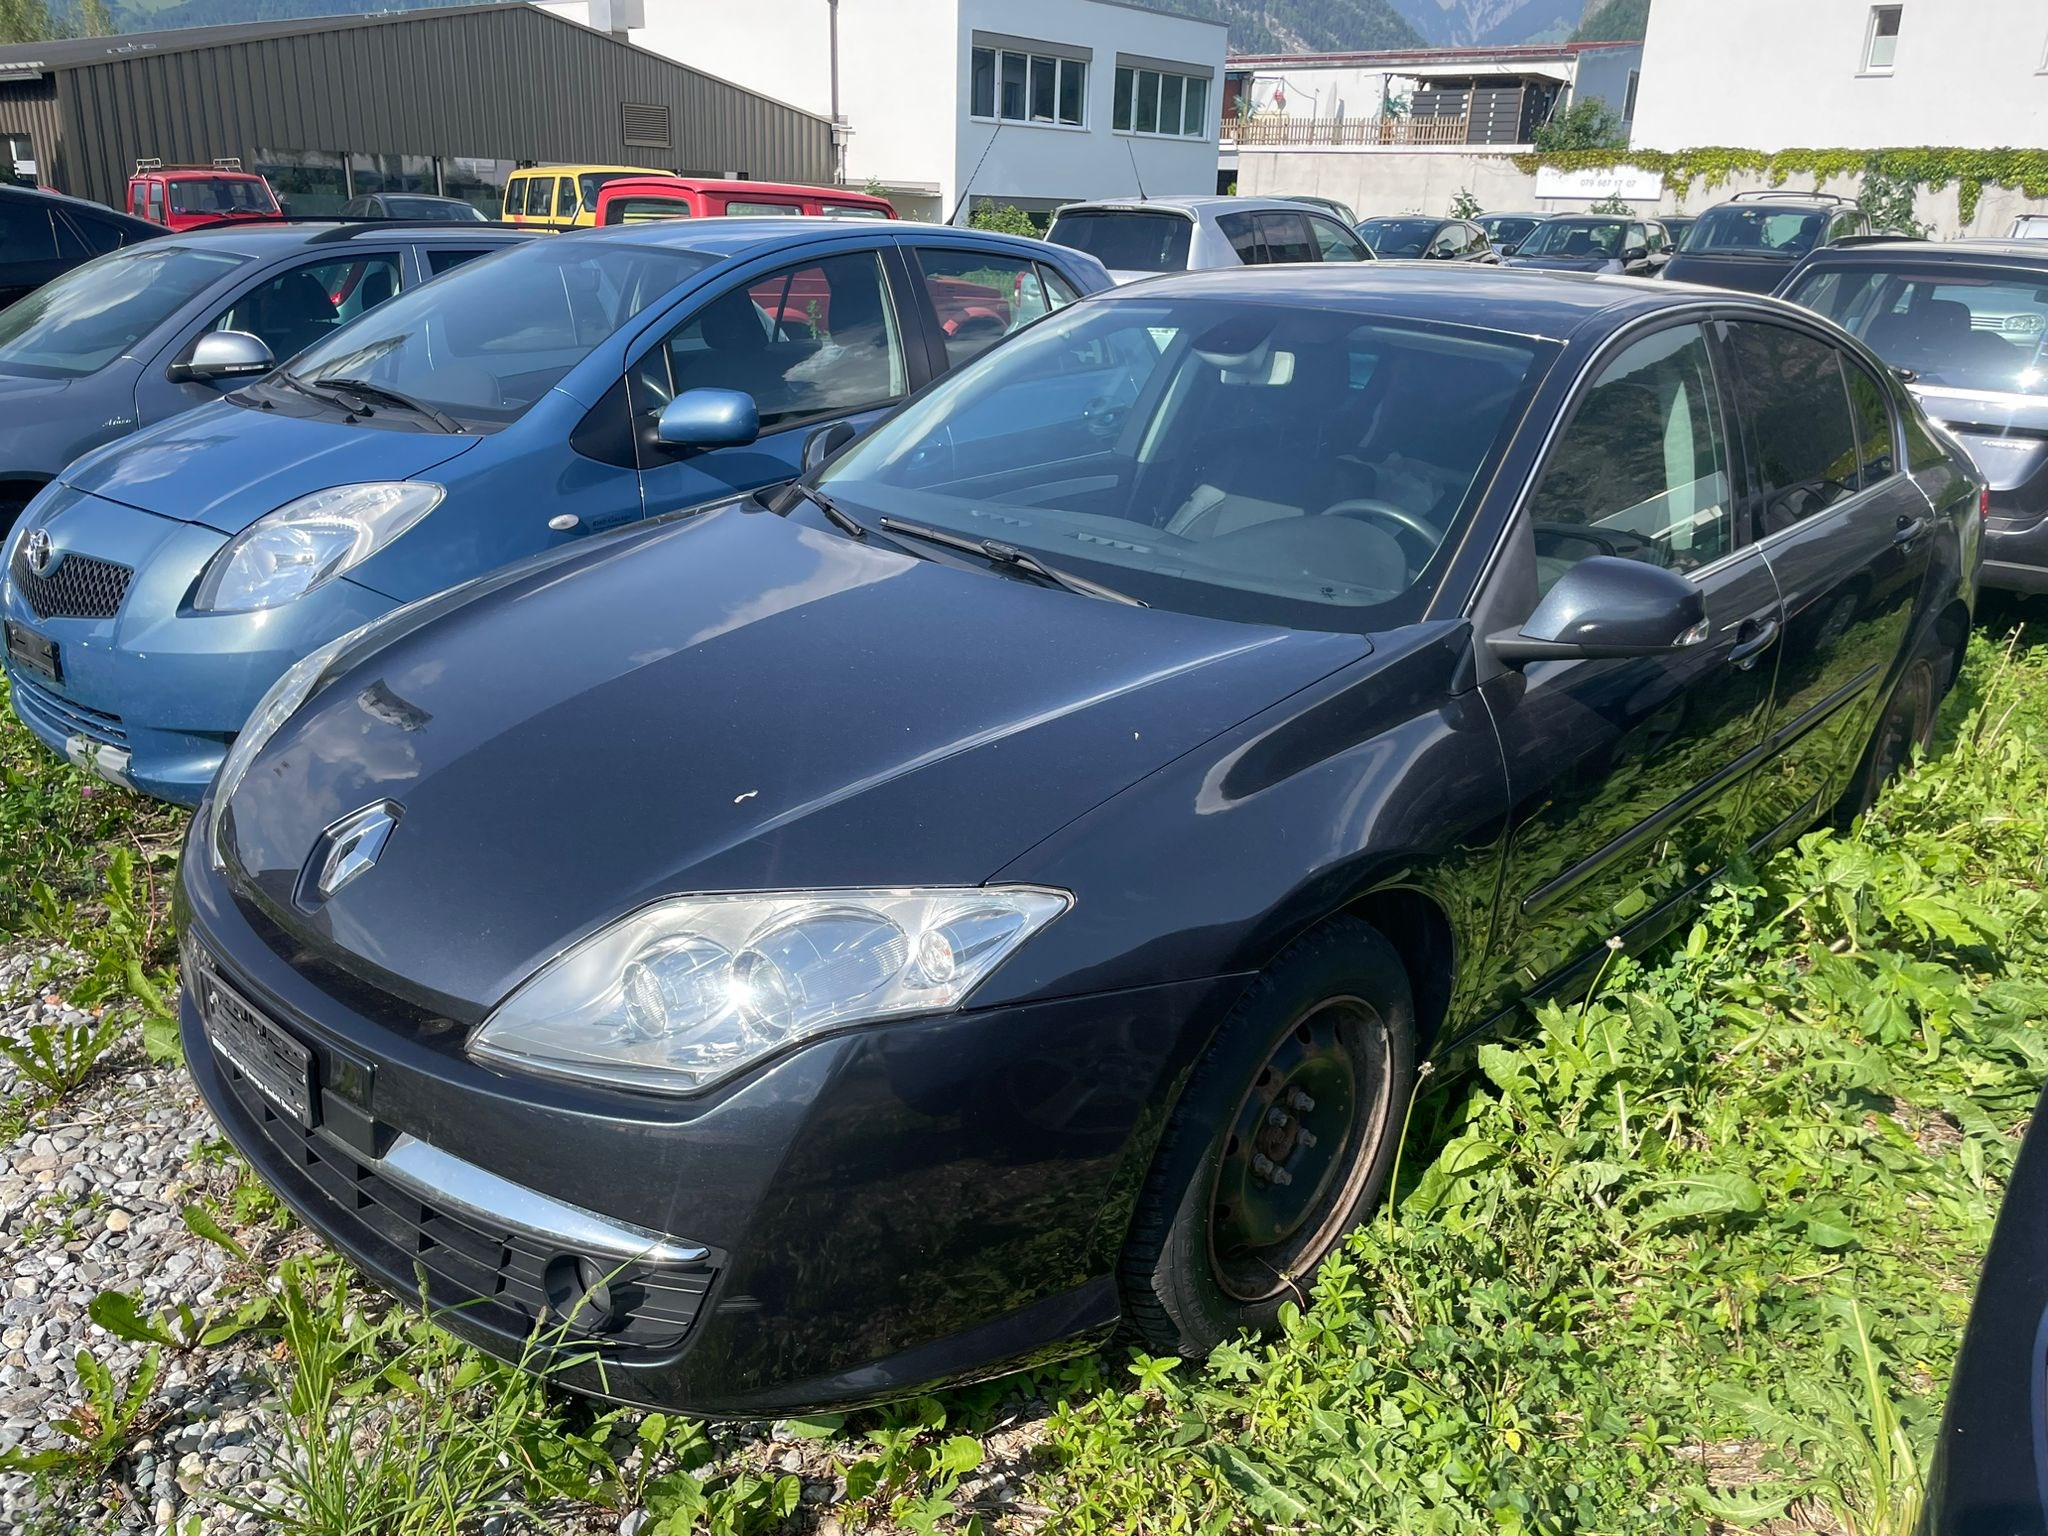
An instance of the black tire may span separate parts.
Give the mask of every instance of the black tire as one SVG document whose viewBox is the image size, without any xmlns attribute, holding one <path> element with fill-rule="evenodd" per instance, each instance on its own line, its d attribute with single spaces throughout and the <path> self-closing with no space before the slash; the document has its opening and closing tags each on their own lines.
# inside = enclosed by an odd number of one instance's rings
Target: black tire
<svg viewBox="0 0 2048 1536">
<path fill-rule="evenodd" d="M 1953 668 L 1945 647 L 1931 639 L 1908 661 L 1879 716 L 1879 722 L 1854 775 L 1831 817 L 1835 827 L 1845 830 L 1873 804 L 1886 783 L 1910 762 L 1916 746 L 1923 753 L 1931 748 L 1946 680 Z"/>
<path fill-rule="evenodd" d="M 1238 1000 L 1194 1070 L 1155 1155 L 1123 1254 L 1120 1277 L 1127 1325 L 1142 1348 L 1197 1359 L 1239 1331 L 1268 1329 L 1287 1300 L 1304 1301 L 1322 1260 L 1379 1204 L 1394 1162 L 1416 1075 L 1414 1007 L 1408 978 L 1396 951 L 1376 929 L 1354 918 L 1340 916 L 1307 933 L 1281 954 Z"/>
</svg>

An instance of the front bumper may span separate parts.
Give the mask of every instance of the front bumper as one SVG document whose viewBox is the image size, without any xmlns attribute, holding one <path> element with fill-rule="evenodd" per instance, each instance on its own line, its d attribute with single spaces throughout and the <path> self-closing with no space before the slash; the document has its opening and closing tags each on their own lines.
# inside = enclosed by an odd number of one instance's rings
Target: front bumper
<svg viewBox="0 0 2048 1536">
<path fill-rule="evenodd" d="M 2048 513 L 2011 513 L 1995 507 L 1985 524 L 1981 585 L 1986 588 L 2030 594 L 2048 594 Z"/>
<path fill-rule="evenodd" d="M 229 893 L 193 844 L 182 875 L 188 978 L 179 1013 L 189 1069 L 226 1134 L 296 1212 L 380 1284 L 429 1308 L 447 1329 L 593 1396 L 715 1416 L 759 1417 L 852 1406 L 995 1374 L 1098 1344 L 1119 1320 L 1114 1268 L 1172 1090 L 1243 979 L 1218 978 L 866 1028 L 804 1046 L 701 1098 L 657 1099 L 488 1069 L 462 1054 L 463 1025 L 407 1014 L 387 995 L 314 959 Z M 207 967 L 314 1053 L 318 1124 L 307 1129 L 270 1102 L 211 1044 L 190 984 Z M 589 1251 L 575 1232 L 507 1209 L 526 1198 L 676 1249 L 666 1262 L 615 1254 L 608 1293 L 615 1309 L 594 1334 L 559 1327 L 560 1308 L 544 1311 L 550 1265 Z M 497 1202 L 449 1199 L 448 1179 L 409 1178 L 390 1150 L 414 1146 L 496 1180 Z"/>
<path fill-rule="evenodd" d="M 133 572 L 112 617 L 79 618 L 38 612 L 15 582 L 0 573 L 0 615 L 57 645 L 64 675 L 57 680 L 14 663 L 6 667 L 16 714 L 33 734 L 78 765 L 131 789 L 190 806 L 197 803 L 250 710 L 282 672 L 308 651 L 391 610 L 393 601 L 341 578 L 280 609 L 240 614 L 199 613 L 188 606 L 197 578 L 227 539 L 221 533 L 87 495 L 72 495 L 49 518 L 52 539 L 66 553 L 110 562 Z"/>
</svg>

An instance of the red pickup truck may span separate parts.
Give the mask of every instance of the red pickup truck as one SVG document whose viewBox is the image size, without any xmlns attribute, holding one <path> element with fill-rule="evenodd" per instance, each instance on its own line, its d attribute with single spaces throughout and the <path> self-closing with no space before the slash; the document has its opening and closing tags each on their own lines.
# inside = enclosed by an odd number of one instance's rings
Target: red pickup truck
<svg viewBox="0 0 2048 1536">
<path fill-rule="evenodd" d="M 219 159 L 206 166 L 166 164 L 156 159 L 140 160 L 128 184 L 127 210 L 134 216 L 177 232 L 224 222 L 280 222 L 285 214 L 265 177 L 242 170 L 240 159 Z"/>
</svg>

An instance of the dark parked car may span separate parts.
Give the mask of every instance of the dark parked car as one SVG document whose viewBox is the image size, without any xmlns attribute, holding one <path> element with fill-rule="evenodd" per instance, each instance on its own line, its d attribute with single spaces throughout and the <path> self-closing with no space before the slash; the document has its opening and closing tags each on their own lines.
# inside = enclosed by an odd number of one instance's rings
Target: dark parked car
<svg viewBox="0 0 2048 1536">
<path fill-rule="evenodd" d="M 1687 215 L 1660 216 L 1659 221 L 1664 227 L 1673 253 L 1682 248 L 1685 240 L 1690 231 L 1698 222 L 1697 216 Z"/>
<path fill-rule="evenodd" d="M 1442 220 L 1418 216 L 1373 217 L 1356 224 L 1356 232 L 1380 259 L 1419 259 L 1482 263 L 1496 262 L 1499 257 L 1484 231 L 1477 224 L 1462 220 Z"/>
<path fill-rule="evenodd" d="M 488 222 L 486 215 L 472 204 L 460 199 L 420 194 L 376 193 L 353 198 L 344 208 L 343 217 L 354 220 L 397 219 L 419 222 L 474 223 Z"/>
<path fill-rule="evenodd" d="M 1527 236 L 1506 264 L 1517 267 L 1652 277 L 1666 260 L 1663 230 L 1653 221 L 1591 215 L 1556 217 L 1545 221 Z"/>
<path fill-rule="evenodd" d="M 412 607 L 306 657 L 257 707 L 196 818 L 182 869 L 185 1059 L 227 1135 L 303 1218 L 399 1294 L 427 1294 L 448 1328 L 515 1357 L 546 1307 L 597 1360 L 563 1361 L 561 1381 L 627 1399 L 744 1417 L 868 1401 L 1088 1347 L 1125 1322 L 1153 1350 L 1193 1355 L 1274 1318 L 1384 1190 L 1419 1063 L 1594 975 L 1615 935 L 1633 951 L 1663 935 L 1726 861 L 1858 806 L 1928 732 L 1970 624 L 1979 500 L 1974 471 L 1859 343 L 1792 306 L 1551 277 L 1362 266 L 1162 277 L 1071 305 L 932 386 L 795 488 L 589 541 Z"/>
<path fill-rule="evenodd" d="M 93 203 L 31 188 L 0 185 L 0 308 L 4 308 L 91 258 L 165 233 L 161 228 Z"/>
<path fill-rule="evenodd" d="M 291 224 L 272 221 L 172 235 L 145 224 L 157 238 L 80 266 L 0 314 L 0 540 L 4 540 L 21 509 L 64 468 L 92 449 L 221 398 L 396 293 L 505 244 L 534 238 L 514 231 L 396 230 L 363 225 Z M 195 491 L 207 481 L 201 477 L 182 482 Z"/>
<path fill-rule="evenodd" d="M 1543 213 L 1489 213 L 1472 220 L 1487 237 L 1490 244 L 1502 256 L 1511 255 L 1536 227 L 1552 215 Z"/>
<path fill-rule="evenodd" d="M 1853 203 L 1825 193 L 1745 193 L 1702 213 L 1662 272 L 1667 279 L 1758 293 L 1773 292 L 1795 264 L 1816 249 L 1870 233 L 1868 217 Z"/>
<path fill-rule="evenodd" d="M 1940 1435 L 1930 1465 L 1919 1536 L 2048 1536 L 2048 1427 L 2041 1408 L 2048 1377 L 2048 1093 L 2036 1105 L 2013 1166 L 1950 1383 Z"/>
<path fill-rule="evenodd" d="M 1786 280 L 1781 293 L 1849 329 L 1894 368 L 1906 371 L 1909 386 L 1927 412 L 1961 441 L 1990 485 L 1983 584 L 2021 592 L 2048 593 L 2048 249 L 2036 242 L 1947 243 L 1883 241 L 1817 251 Z"/>
</svg>

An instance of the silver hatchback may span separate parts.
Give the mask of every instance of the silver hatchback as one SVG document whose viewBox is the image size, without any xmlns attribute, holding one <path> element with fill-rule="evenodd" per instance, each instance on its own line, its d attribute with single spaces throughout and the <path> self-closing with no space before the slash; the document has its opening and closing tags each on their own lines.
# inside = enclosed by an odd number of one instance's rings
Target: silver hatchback
<svg viewBox="0 0 2048 1536">
<path fill-rule="evenodd" d="M 1050 241 L 1095 255 L 1119 283 L 1166 272 L 1225 268 L 1245 265 L 1372 261 L 1374 253 L 1351 229 L 1317 208 L 1292 199 L 1210 196 L 1096 201 L 1069 205 L 1057 211 L 1047 237 Z"/>
</svg>

